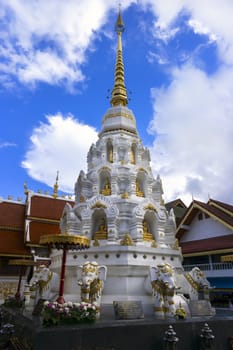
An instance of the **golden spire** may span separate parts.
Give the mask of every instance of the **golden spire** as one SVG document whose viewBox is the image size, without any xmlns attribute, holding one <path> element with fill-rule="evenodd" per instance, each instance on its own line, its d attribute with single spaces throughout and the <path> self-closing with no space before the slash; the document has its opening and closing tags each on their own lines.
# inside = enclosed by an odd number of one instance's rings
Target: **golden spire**
<svg viewBox="0 0 233 350">
<path fill-rule="evenodd" d="M 59 171 L 57 171 L 56 181 L 54 185 L 53 196 L 55 198 L 59 197 L 58 196 L 58 179 Z"/>
<path fill-rule="evenodd" d="M 115 26 L 115 30 L 117 33 L 118 37 L 117 54 L 115 68 L 115 72 L 114 87 L 112 91 L 111 97 L 111 101 L 110 102 L 112 106 L 124 106 L 128 104 L 127 94 L 125 85 L 124 80 L 124 67 L 122 53 L 122 34 L 125 28 L 122 18 L 121 13 L 120 6 L 117 20 Z"/>
</svg>

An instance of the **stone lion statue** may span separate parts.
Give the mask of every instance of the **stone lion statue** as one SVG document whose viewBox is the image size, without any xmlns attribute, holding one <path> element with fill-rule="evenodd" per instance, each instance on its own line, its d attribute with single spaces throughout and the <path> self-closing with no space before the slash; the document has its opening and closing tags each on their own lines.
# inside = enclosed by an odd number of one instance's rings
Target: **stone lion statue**
<svg viewBox="0 0 233 350">
<path fill-rule="evenodd" d="M 30 299 L 31 299 L 33 304 L 35 305 L 38 301 L 39 299 L 52 300 L 57 296 L 59 289 L 59 275 L 56 273 L 52 271 L 45 265 L 39 265 L 34 272 L 32 277 L 29 283 Z"/>
<path fill-rule="evenodd" d="M 102 293 L 104 286 L 104 281 L 106 280 L 107 270 L 107 266 L 99 266 L 97 262 L 94 261 L 92 262 L 87 261 L 83 266 L 78 267 L 78 284 L 81 288 L 81 299 L 83 302 L 96 303 L 98 308 L 100 308 L 101 298 Z"/>
<path fill-rule="evenodd" d="M 154 300 L 154 314 L 156 318 L 174 317 L 175 311 L 175 307 L 174 298 L 176 287 L 173 268 L 170 264 L 162 264 L 155 266 L 149 266 L 149 274 L 151 282 L 152 289 L 152 293 Z"/>
</svg>

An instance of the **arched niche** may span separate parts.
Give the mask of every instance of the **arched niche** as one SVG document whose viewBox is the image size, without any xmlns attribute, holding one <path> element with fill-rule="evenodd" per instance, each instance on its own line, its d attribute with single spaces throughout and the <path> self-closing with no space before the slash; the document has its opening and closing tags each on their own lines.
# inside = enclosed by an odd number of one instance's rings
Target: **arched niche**
<svg viewBox="0 0 233 350">
<path fill-rule="evenodd" d="M 157 241 L 158 237 L 157 228 L 157 222 L 156 213 L 153 211 L 150 210 L 146 211 L 142 221 L 143 231 L 143 240 L 148 241 L 153 241 L 153 240 Z"/>
<path fill-rule="evenodd" d="M 132 164 L 136 164 L 136 145 L 134 142 L 131 146 L 130 153 L 130 163 Z"/>
<path fill-rule="evenodd" d="M 108 230 L 106 213 L 105 213 L 104 209 L 100 208 L 102 209 L 96 209 L 93 214 L 92 217 L 92 239 L 95 240 L 104 240 L 108 239 Z"/>
<path fill-rule="evenodd" d="M 109 139 L 107 142 L 107 160 L 109 163 L 113 163 L 113 145 L 111 140 Z"/>
<path fill-rule="evenodd" d="M 145 171 L 142 170 L 137 173 L 136 182 L 135 186 L 136 186 L 135 190 L 138 197 L 145 197 L 146 183 L 146 175 Z"/>
<path fill-rule="evenodd" d="M 100 194 L 101 194 L 106 196 L 111 195 L 111 176 L 109 171 L 107 170 L 102 170 L 100 173 L 99 179 L 100 183 L 99 187 L 100 189 Z"/>
<path fill-rule="evenodd" d="M 118 145 L 117 149 L 117 153 L 118 161 L 122 163 L 123 164 L 125 164 L 127 160 L 127 151 L 128 151 L 126 146 L 124 145 Z"/>
</svg>

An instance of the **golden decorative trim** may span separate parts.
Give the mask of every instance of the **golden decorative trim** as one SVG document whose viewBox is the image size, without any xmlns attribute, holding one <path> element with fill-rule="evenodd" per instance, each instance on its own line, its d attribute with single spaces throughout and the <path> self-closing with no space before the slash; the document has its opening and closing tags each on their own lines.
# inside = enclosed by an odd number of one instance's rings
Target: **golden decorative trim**
<svg viewBox="0 0 233 350">
<path fill-rule="evenodd" d="M 97 265 L 89 262 L 85 264 L 84 265 L 82 269 L 82 272 L 86 274 L 87 273 L 91 272 L 95 272 L 99 271 L 97 269 Z"/>
<path fill-rule="evenodd" d="M 23 256 L 25 258 L 31 258 L 31 253 L 30 255 L 26 255 L 21 253 L 22 254 L 12 254 L 0 253 L 0 256 L 7 257 L 17 257 L 21 258 Z"/>
<path fill-rule="evenodd" d="M 35 266 L 39 264 L 33 260 L 25 259 L 13 259 L 9 261 L 9 265 L 25 266 Z"/>
<path fill-rule="evenodd" d="M 86 198 L 82 195 L 81 194 L 79 201 L 81 203 L 86 202 Z"/>
<path fill-rule="evenodd" d="M 233 262 L 233 254 L 230 255 L 222 256 L 221 257 L 221 262 Z"/>
<path fill-rule="evenodd" d="M 133 240 L 132 239 L 132 238 L 129 233 L 126 233 L 124 237 L 120 242 L 120 245 L 125 246 L 133 246 L 134 244 Z"/>
<path fill-rule="evenodd" d="M 157 248 L 157 244 L 155 240 L 153 240 L 151 244 L 151 247 L 156 248 Z"/>
<path fill-rule="evenodd" d="M 24 227 L 20 227 L 6 226 L 0 226 L 0 230 L 4 230 L 15 231 L 24 231 Z"/>
<path fill-rule="evenodd" d="M 179 250 L 180 246 L 179 248 L 179 243 L 178 239 L 175 239 L 175 240 L 174 244 L 172 248 L 175 250 Z"/>
<path fill-rule="evenodd" d="M 230 210 L 217 203 L 213 200 L 209 200 L 208 203 L 211 207 L 214 207 L 219 209 L 227 214 L 231 216 L 233 216 L 233 212 Z"/>
<path fill-rule="evenodd" d="M 90 287 L 90 291 L 89 298 L 91 302 L 94 302 L 98 300 L 96 299 L 98 299 L 103 288 L 103 281 L 98 278 L 97 278 L 91 283 Z"/>
<path fill-rule="evenodd" d="M 194 289 L 194 290 L 198 291 L 199 287 L 198 283 L 194 281 L 194 280 L 189 273 L 185 273 L 187 274 L 184 274 L 184 276 L 190 284 Z"/>
<path fill-rule="evenodd" d="M 107 170 L 107 171 L 111 172 L 111 169 L 109 167 L 105 166 L 104 166 L 100 168 L 99 171 L 100 172 Z"/>
<path fill-rule="evenodd" d="M 124 128 L 118 128 L 108 129 L 101 132 L 100 135 L 107 132 L 116 132 L 116 131 L 120 133 L 121 132 L 125 132 L 130 134 L 137 135 L 136 129 L 134 132 L 132 129 L 127 129 L 126 127 Z"/>
<path fill-rule="evenodd" d="M 104 116 L 102 124 L 103 123 L 107 120 L 106 119 L 117 117 L 124 117 L 133 121 L 134 121 L 134 116 L 133 118 L 132 114 L 120 111 L 119 113 L 109 113 Z"/>
<path fill-rule="evenodd" d="M 31 243 L 28 241 L 25 243 L 27 247 L 30 247 L 41 248 L 41 245 L 39 244 Z"/>
<path fill-rule="evenodd" d="M 60 219 L 58 220 L 54 219 L 42 218 L 30 216 L 27 216 L 26 219 L 29 220 L 33 220 L 39 222 L 50 223 L 54 223 L 54 224 L 58 223 L 58 224 L 60 223 Z"/>
<path fill-rule="evenodd" d="M 154 309 L 153 307 L 154 311 L 158 312 L 159 311 L 163 312 L 164 310 L 164 308 L 162 307 L 154 307 Z"/>
<path fill-rule="evenodd" d="M 107 232 L 97 232 L 99 231 L 95 232 L 94 236 L 94 240 L 98 240 L 96 241 L 103 240 L 107 240 Z"/>
<path fill-rule="evenodd" d="M 143 172 L 147 173 L 147 170 L 145 168 L 139 167 L 141 168 L 137 168 L 137 172 L 143 171 Z"/>
<path fill-rule="evenodd" d="M 198 252 L 194 253 L 184 253 L 183 256 L 185 257 L 200 256 L 212 254 L 216 254 L 227 253 L 232 253 L 232 248 L 228 248 L 226 249 L 214 250 Z"/>
<path fill-rule="evenodd" d="M 143 207 L 145 208 L 142 209 L 147 210 L 151 210 L 155 212 L 157 212 L 157 210 L 155 206 L 151 204 L 149 204 Z"/>
<path fill-rule="evenodd" d="M 144 233 L 143 236 L 143 240 L 145 241 L 152 242 L 154 239 L 152 234 L 150 233 Z"/>
<path fill-rule="evenodd" d="M 49 286 L 49 282 L 51 281 L 53 274 L 53 272 L 51 271 L 49 271 L 48 278 L 47 280 L 39 280 L 38 283 L 39 287 L 40 295 L 46 291 L 47 289 L 48 291 Z"/>
<path fill-rule="evenodd" d="M 98 240 L 98 239 L 95 238 L 94 241 L 93 246 L 100 246 L 100 244 Z"/>
<path fill-rule="evenodd" d="M 100 208 L 107 208 L 107 205 L 100 201 L 97 201 L 91 208 L 91 209 Z"/>
<path fill-rule="evenodd" d="M 128 192 L 124 192 L 121 196 L 122 199 L 128 199 L 129 197 L 129 196 Z"/>
<path fill-rule="evenodd" d="M 67 234 L 55 234 L 53 235 L 44 235 L 40 237 L 40 244 L 46 245 L 46 244 L 50 245 L 49 244 L 74 245 L 80 246 L 83 248 L 88 248 L 90 245 L 90 240 L 88 237 L 84 236 Z"/>
</svg>

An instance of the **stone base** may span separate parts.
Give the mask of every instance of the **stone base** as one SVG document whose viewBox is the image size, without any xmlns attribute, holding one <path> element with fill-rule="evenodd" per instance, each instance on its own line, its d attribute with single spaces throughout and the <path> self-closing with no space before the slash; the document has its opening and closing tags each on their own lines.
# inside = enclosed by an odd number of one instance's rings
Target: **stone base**
<svg viewBox="0 0 233 350">
<path fill-rule="evenodd" d="M 179 340 L 177 346 L 179 350 L 196 350 L 201 348 L 200 343 L 200 334 L 206 322 L 215 336 L 214 343 L 214 348 L 220 350 L 229 350 L 230 339 L 233 335 L 233 313 L 228 310 L 229 317 L 225 311 L 224 316 L 211 318 L 200 317 L 193 320 L 171 320 L 157 321 L 151 318 L 140 320 L 99 320 L 95 324 L 71 325 L 49 328 L 42 327 L 40 318 L 25 314 L 23 315 L 11 310 L 7 310 L 9 317 L 8 321 L 16 325 L 15 341 L 21 342 L 25 349 L 32 350 L 50 350 L 53 348 L 57 350 L 62 350 L 66 349 L 73 350 L 127 350 L 131 349 L 138 350 L 164 349 L 164 335 L 171 324 Z"/>
<path fill-rule="evenodd" d="M 213 308 L 212 307 L 209 301 L 205 300 L 195 300 L 189 302 L 189 306 L 191 314 L 191 317 L 210 316 L 214 316 L 215 314 L 215 309 Z"/>
</svg>

